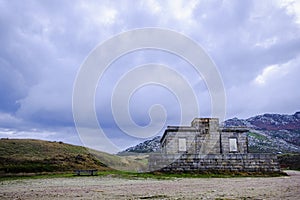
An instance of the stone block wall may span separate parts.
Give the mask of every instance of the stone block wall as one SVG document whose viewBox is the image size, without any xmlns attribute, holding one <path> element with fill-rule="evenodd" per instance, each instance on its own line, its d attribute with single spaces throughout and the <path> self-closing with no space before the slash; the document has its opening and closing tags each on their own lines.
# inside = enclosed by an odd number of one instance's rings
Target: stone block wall
<svg viewBox="0 0 300 200">
<path fill-rule="evenodd" d="M 182 129 L 178 131 L 169 131 L 167 136 L 163 142 L 162 143 L 162 152 L 168 154 L 187 153 L 191 153 L 195 152 L 195 133 L 193 133 L 197 131 L 193 130 L 184 130 Z M 186 151 L 180 151 L 179 148 L 179 141 L 180 137 L 181 139 L 185 139 L 186 143 Z"/>
<path fill-rule="evenodd" d="M 236 130 L 230 131 L 230 130 L 228 131 L 222 131 L 221 134 L 221 153 L 223 154 L 232 153 L 231 151 L 230 153 L 229 140 L 231 138 L 235 138 L 237 142 L 237 152 L 242 153 L 248 153 L 248 147 L 247 134 L 246 132 L 240 133 L 242 132 L 237 132 Z"/>
<path fill-rule="evenodd" d="M 218 131 L 219 127 L 219 122 L 218 118 L 196 118 L 191 122 L 191 126 L 194 127 L 199 130 L 205 130 L 201 133 L 207 133 L 209 131 Z"/>
<path fill-rule="evenodd" d="M 196 148 L 198 148 L 197 151 L 192 152 L 195 154 L 219 154 L 221 153 L 220 150 L 221 149 L 220 144 L 220 132 L 218 131 L 211 131 L 205 134 L 201 134 L 196 137 Z"/>
<path fill-rule="evenodd" d="M 177 154 L 151 154 L 149 157 L 149 170 L 152 171 L 175 172 L 190 172 L 213 171 L 217 171 L 224 172 L 222 171 L 239 172 L 280 172 L 280 167 L 276 155 L 270 154 L 210 154 L 206 155 L 192 154 L 187 154 L 183 155 Z"/>
</svg>

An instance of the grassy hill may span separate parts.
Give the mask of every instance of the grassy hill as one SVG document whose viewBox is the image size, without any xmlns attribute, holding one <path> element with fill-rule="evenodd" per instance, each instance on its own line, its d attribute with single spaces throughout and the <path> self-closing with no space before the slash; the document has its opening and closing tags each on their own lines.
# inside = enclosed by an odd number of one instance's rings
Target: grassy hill
<svg viewBox="0 0 300 200">
<path fill-rule="evenodd" d="M 84 147 L 67 144 L 60 142 L 55 142 L 27 139 L 0 139 L 0 174 L 15 173 L 29 173 L 52 172 L 66 172 L 78 169 L 97 169 L 100 171 L 106 171 L 116 169 L 131 171 L 143 170 L 146 167 L 145 162 L 135 158 L 117 156 L 106 153 L 93 150 L 89 150 Z"/>
</svg>

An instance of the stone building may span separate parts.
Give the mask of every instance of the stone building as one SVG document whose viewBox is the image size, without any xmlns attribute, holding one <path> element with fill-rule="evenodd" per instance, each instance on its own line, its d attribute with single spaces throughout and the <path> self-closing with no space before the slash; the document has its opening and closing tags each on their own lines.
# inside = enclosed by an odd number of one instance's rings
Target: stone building
<svg viewBox="0 0 300 200">
<path fill-rule="evenodd" d="M 201 171 L 205 170 L 218 171 L 237 171 L 260 172 L 278 172 L 280 169 L 276 155 L 270 154 L 252 154 L 248 152 L 248 140 L 247 135 L 248 129 L 241 127 L 220 127 L 218 118 L 196 118 L 192 121 L 191 126 L 168 126 L 161 139 L 161 152 L 159 153 L 150 155 L 149 160 L 149 169 L 152 171 Z"/>
</svg>

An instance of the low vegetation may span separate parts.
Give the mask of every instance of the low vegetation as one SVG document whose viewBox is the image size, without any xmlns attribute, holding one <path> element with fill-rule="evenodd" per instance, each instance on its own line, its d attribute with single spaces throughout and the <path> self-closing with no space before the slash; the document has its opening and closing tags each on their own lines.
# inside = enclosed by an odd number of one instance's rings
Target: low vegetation
<svg viewBox="0 0 300 200">
<path fill-rule="evenodd" d="M 140 170 L 145 166 L 144 162 L 141 162 L 132 158 L 122 157 L 84 148 L 84 147 L 67 144 L 60 142 L 55 142 L 27 139 L 0 139 L 0 176 L 5 176 L 10 174 L 23 173 L 34 173 L 39 174 L 47 172 L 49 173 L 58 172 L 71 172 L 77 169 L 96 169 L 99 171 L 111 171 L 115 169 L 120 169 L 130 171 Z"/>
<path fill-rule="evenodd" d="M 119 156 L 121 155 L 114 155 L 90 149 L 89 153 L 90 152 L 108 166 L 109 166 L 114 169 L 123 171 L 136 172 L 140 172 L 145 171 L 147 170 L 148 162 L 148 155 L 146 154 L 125 155 Z"/>
<path fill-rule="evenodd" d="M 51 172 L 63 172 L 70 171 L 80 168 L 78 169 L 92 168 L 100 170 L 109 170 L 109 167 L 87 151 L 84 147 L 77 146 L 61 143 L 63 142 L 53 142 L 37 140 L 19 139 L 0 139 L 0 170 L 1 174 L 14 173 L 28 173 Z"/>
<path fill-rule="evenodd" d="M 99 171 L 96 175 L 102 177 L 119 178 L 132 180 L 145 179 L 169 180 L 181 178 L 221 178 L 254 177 L 271 177 L 286 176 L 286 173 L 257 173 L 237 172 L 235 173 L 231 172 L 213 173 L 215 172 L 195 173 L 173 173 L 149 172 L 143 173 L 114 170 L 109 170 L 105 171 Z M 83 176 L 78 176 L 73 173 L 59 173 L 52 173 L 30 174 L 25 175 L 21 174 L 16 174 L 9 176 L 0 176 L 0 181 L 10 180 L 23 179 L 36 179 L 45 178 L 49 179 L 54 178 L 78 178 Z M 94 177 L 93 175 L 89 177 Z"/>
<path fill-rule="evenodd" d="M 291 154 L 284 154 L 278 155 L 279 163 L 280 161 L 281 168 L 286 169 L 296 170 L 300 170 L 300 154 L 298 153 L 299 154 L 295 154 L 289 153 Z"/>
</svg>

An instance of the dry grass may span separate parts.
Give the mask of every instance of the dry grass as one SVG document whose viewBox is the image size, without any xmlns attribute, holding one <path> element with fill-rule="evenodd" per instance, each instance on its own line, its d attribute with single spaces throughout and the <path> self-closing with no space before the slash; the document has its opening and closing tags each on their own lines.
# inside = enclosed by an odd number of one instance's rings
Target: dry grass
<svg viewBox="0 0 300 200">
<path fill-rule="evenodd" d="M 60 142 L 55 142 L 27 139 L 0 139 L 0 175 L 4 175 L 10 173 L 30 173 L 53 172 L 66 172 L 78 169 L 97 169 L 101 171 L 116 169 L 122 169 L 130 171 L 141 170 L 146 166 L 141 162 L 139 162 L 131 158 L 117 156 L 93 150 L 89 150 L 83 147 L 67 144 Z"/>
</svg>

